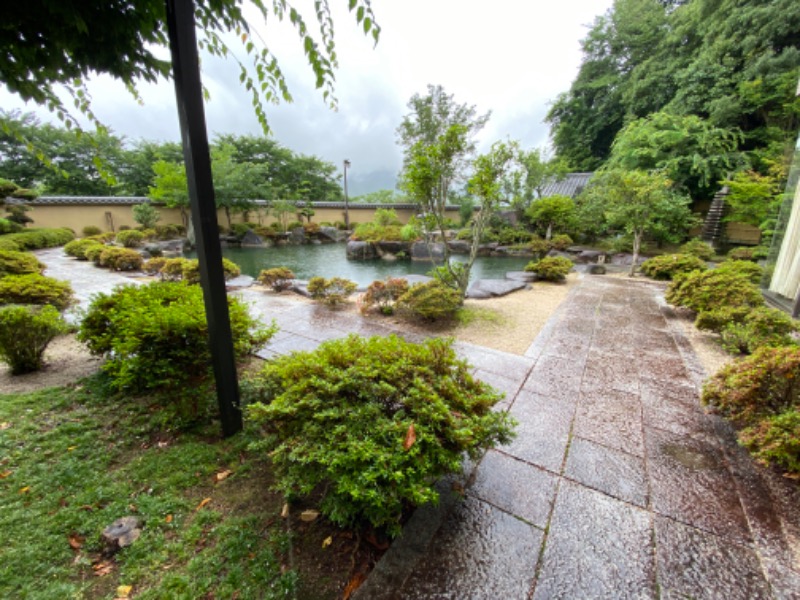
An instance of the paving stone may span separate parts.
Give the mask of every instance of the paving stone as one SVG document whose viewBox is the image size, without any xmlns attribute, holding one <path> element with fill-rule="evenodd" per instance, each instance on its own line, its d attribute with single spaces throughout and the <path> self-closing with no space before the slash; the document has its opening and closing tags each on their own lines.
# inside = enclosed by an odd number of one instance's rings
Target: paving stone
<svg viewBox="0 0 800 600">
<path fill-rule="evenodd" d="M 583 369 L 583 364 L 575 365 L 568 359 L 546 355 L 542 355 L 534 366 L 523 387 L 527 391 L 556 398 L 575 398 L 580 385 L 580 374 Z"/>
<path fill-rule="evenodd" d="M 659 354 L 640 353 L 636 359 L 639 368 L 639 372 L 642 378 L 659 381 L 675 381 L 688 379 L 688 374 L 683 359 L 676 351 L 670 354 L 665 353 Z"/>
<path fill-rule="evenodd" d="M 562 481 L 558 494 L 533 598 L 537 600 L 556 598 L 657 598 L 655 569 L 652 539 L 652 520 L 649 513 L 603 494 L 568 481 Z"/>
<path fill-rule="evenodd" d="M 279 355 L 283 355 L 298 351 L 309 351 L 314 350 L 319 346 L 319 342 L 302 336 L 293 335 L 277 342 L 268 344 L 265 349 L 273 352 Z"/>
<path fill-rule="evenodd" d="M 557 480 L 555 475 L 494 450 L 490 450 L 484 456 L 475 472 L 475 478 L 469 489 L 468 493 L 542 529 L 546 527 L 555 495 Z"/>
<path fill-rule="evenodd" d="M 520 388 L 522 384 L 522 380 L 507 377 L 479 368 L 474 370 L 474 376 L 481 381 L 491 386 L 499 392 L 505 395 L 504 402 L 510 406 L 517 392 Z"/>
<path fill-rule="evenodd" d="M 544 535 L 542 531 L 469 495 L 440 528 L 430 546 L 431 550 L 416 567 L 397 597 L 409 600 L 451 599 L 462 600 L 467 598 L 508 599 L 525 598 L 533 581 L 536 563 Z"/>
<path fill-rule="evenodd" d="M 473 365 L 480 365 L 480 369 L 514 379 L 524 379 L 530 370 L 533 363 L 531 359 L 463 342 L 455 342 L 454 348 L 458 354 Z"/>
<path fill-rule="evenodd" d="M 756 554 L 749 548 L 692 527 L 687 526 L 664 517 L 656 517 L 656 540 L 659 581 L 662 588 L 662 598 L 716 598 L 728 600 L 754 600 L 771 597 Z"/>
<path fill-rule="evenodd" d="M 564 475 L 582 484 L 617 498 L 644 508 L 648 502 L 648 484 L 644 461 L 641 457 L 614 449 L 574 436 L 570 443 Z"/>
<path fill-rule="evenodd" d="M 581 390 L 613 389 L 633 393 L 639 393 L 639 370 L 635 360 L 631 360 L 631 353 L 622 353 L 598 352 L 593 348 L 588 355 L 587 364 L 581 384 Z"/>
<path fill-rule="evenodd" d="M 727 468 L 725 458 L 720 449 L 703 441 L 658 430 L 646 428 L 647 453 L 653 508 L 656 512 L 687 524 L 739 542 L 748 543 L 752 541 L 739 497 L 731 474 Z"/>
<path fill-rule="evenodd" d="M 575 419 L 573 434 L 582 438 L 639 456 L 644 456 L 644 443 L 642 429 L 641 404 L 637 395 L 613 389 L 595 389 L 582 392 Z"/>
<path fill-rule="evenodd" d="M 645 374 L 640 380 L 640 396 L 643 404 L 659 408 L 667 404 L 679 404 L 692 411 L 702 410 L 699 399 L 700 393 L 697 387 L 687 378 L 682 378 L 674 380 L 660 381 L 648 378 Z"/>
<path fill-rule="evenodd" d="M 670 432 L 678 435 L 694 437 L 710 444 L 718 445 L 717 435 L 713 417 L 702 412 L 699 407 L 694 407 L 674 402 L 643 402 L 643 419 L 645 426 Z"/>
</svg>

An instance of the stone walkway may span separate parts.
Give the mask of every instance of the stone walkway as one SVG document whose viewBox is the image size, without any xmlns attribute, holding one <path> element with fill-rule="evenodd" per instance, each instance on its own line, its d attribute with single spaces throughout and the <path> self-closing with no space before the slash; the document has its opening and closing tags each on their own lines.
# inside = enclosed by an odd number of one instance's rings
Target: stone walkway
<svg viewBox="0 0 800 600">
<path fill-rule="evenodd" d="M 663 304 L 663 286 L 642 281 L 586 276 L 557 311 L 524 357 L 462 343 L 455 345 L 460 354 L 471 362 L 478 377 L 507 394 L 498 410 L 508 410 L 518 421 L 518 437 L 511 445 L 490 451 L 476 464 L 469 464 L 464 476 L 439 481 L 442 500 L 437 507 L 421 507 L 354 597 L 361 600 L 386 599 L 715 598 L 731 599 L 800 598 L 800 494 L 797 486 L 755 466 L 724 421 L 704 413 L 698 402 L 699 387 L 705 375 L 671 310 Z M 281 329 L 261 356 L 315 348 L 321 341 L 353 333 L 372 335 L 403 333 L 401 324 L 381 323 L 249 289 L 237 291 L 263 318 L 276 320 Z M 70 280 L 81 298 L 131 279 L 64 258 L 60 249 L 39 253 L 50 275 Z"/>
</svg>

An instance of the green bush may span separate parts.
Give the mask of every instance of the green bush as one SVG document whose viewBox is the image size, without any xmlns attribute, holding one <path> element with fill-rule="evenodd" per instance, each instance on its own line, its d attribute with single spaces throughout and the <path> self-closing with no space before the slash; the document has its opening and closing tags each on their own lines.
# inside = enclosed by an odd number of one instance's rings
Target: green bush
<svg viewBox="0 0 800 600">
<path fill-rule="evenodd" d="M 303 226 L 303 224 L 299 221 L 293 221 L 287 224 L 287 231 L 292 231 L 295 229 L 304 227 Z"/>
<path fill-rule="evenodd" d="M 34 273 L 41 273 L 45 267 L 34 255 L 26 252 L 21 252 L 0 250 L 0 276 L 25 274 Z"/>
<path fill-rule="evenodd" d="M 140 246 L 145 237 L 143 232 L 135 230 L 127 230 L 121 231 L 116 235 L 116 241 L 127 248 L 135 248 Z"/>
<path fill-rule="evenodd" d="M 154 228 L 157 238 L 161 240 L 167 240 L 181 237 L 185 232 L 184 226 L 172 224 L 168 224 L 166 225 L 156 225 Z"/>
<path fill-rule="evenodd" d="M 305 234 L 309 236 L 314 235 L 320 232 L 321 228 L 320 224 L 313 222 L 303 223 L 303 227 Z"/>
<path fill-rule="evenodd" d="M 308 292 L 314 300 L 321 301 L 330 306 L 334 307 L 345 302 L 347 298 L 355 292 L 357 288 L 357 284 L 347 279 L 336 277 L 329 279 L 325 279 L 321 277 L 315 277 L 310 279 L 307 288 Z"/>
<path fill-rule="evenodd" d="M 394 209 L 388 209 L 378 208 L 375 212 L 372 222 L 379 226 L 398 226 L 402 225 Z"/>
<path fill-rule="evenodd" d="M 156 222 L 160 220 L 160 216 L 158 211 L 154 206 L 149 203 L 145 203 L 141 204 L 135 205 L 132 208 L 133 217 L 135 221 L 145 229 L 151 229 L 155 227 Z"/>
<path fill-rule="evenodd" d="M 550 250 L 551 246 L 550 242 L 541 238 L 535 237 L 530 240 L 528 244 L 529 249 L 533 254 L 535 258 L 540 259 L 546 256 Z"/>
<path fill-rule="evenodd" d="M 747 312 L 740 321 L 731 321 L 721 329 L 722 345 L 727 351 L 735 354 L 742 353 L 751 354 L 759 348 L 767 346 L 773 347 L 793 345 L 791 334 L 798 330 L 798 323 L 785 313 L 776 309 L 765 307 L 760 307 Z"/>
<path fill-rule="evenodd" d="M 84 255 L 86 259 L 93 262 L 98 265 L 100 261 L 100 255 L 108 247 L 104 244 L 89 245 L 84 251 Z"/>
<path fill-rule="evenodd" d="M 505 413 L 490 410 L 502 396 L 472 376 L 467 362 L 458 359 L 449 340 L 432 339 L 420 344 L 409 343 L 396 336 L 364 338 L 352 335 L 347 338 L 324 342 L 317 350 L 278 357 L 264 368 L 257 383 L 269 402 L 250 405 L 248 418 L 263 425 L 264 439 L 254 447 L 269 452 L 276 477 L 276 488 L 290 498 L 323 491 L 319 506 L 322 513 L 339 526 L 352 527 L 366 523 L 395 537 L 400 531 L 403 511 L 439 499 L 433 484 L 445 474 L 460 471 L 464 452 L 475 458 L 488 448 L 511 439 L 513 422 Z"/>
<path fill-rule="evenodd" d="M 92 238 L 85 238 L 69 241 L 64 247 L 64 252 L 69 256 L 75 257 L 79 260 L 89 260 L 86 253 L 89 248 L 96 247 L 105 248 L 104 244 L 97 240 Z"/>
<path fill-rule="evenodd" d="M 63 245 L 74 239 L 74 234 L 70 229 L 63 228 L 61 229 L 33 229 L 23 232 L 4 235 L 3 238 L 17 245 L 17 250 L 32 250 L 62 246 Z"/>
<path fill-rule="evenodd" d="M 560 251 L 564 251 L 573 245 L 574 241 L 569 235 L 565 234 L 557 234 L 552 237 L 550 241 L 552 248 Z"/>
<path fill-rule="evenodd" d="M 398 225 L 380 225 L 371 222 L 369 223 L 363 223 L 356 225 L 351 238 L 356 241 L 362 241 L 375 243 L 381 241 L 402 241 L 402 227 Z"/>
<path fill-rule="evenodd" d="M 82 230 L 83 237 L 89 237 L 99 235 L 103 233 L 99 227 L 95 226 L 85 226 Z"/>
<path fill-rule="evenodd" d="M 231 232 L 234 236 L 240 240 L 251 230 L 251 225 L 247 223 L 233 223 L 231 226 Z"/>
<path fill-rule="evenodd" d="M 104 247 L 98 257 L 98 265 L 116 271 L 136 271 L 141 270 L 144 260 L 142 256 L 135 250 L 129 248 L 109 247 Z"/>
<path fill-rule="evenodd" d="M 0 250 L 9 251 L 21 251 L 20 246 L 12 240 L 7 238 L 9 236 L 2 236 L 0 239 Z"/>
<path fill-rule="evenodd" d="M 711 310 L 698 313 L 697 317 L 694 324 L 698 329 L 711 331 L 719 333 L 728 325 L 732 323 L 742 323 L 747 315 L 753 310 L 748 306 L 737 306 Z"/>
<path fill-rule="evenodd" d="M 704 261 L 691 254 L 673 254 L 657 256 L 646 260 L 641 266 L 641 271 L 648 276 L 658 280 L 671 280 L 676 274 L 683 273 L 688 273 L 696 270 L 701 271 L 707 270 L 707 265 Z"/>
<path fill-rule="evenodd" d="M 274 291 L 279 293 L 288 289 L 292 286 L 292 282 L 296 277 L 294 273 L 289 269 L 285 267 L 276 267 L 278 268 L 266 269 L 261 271 L 258 277 L 259 282 L 269 287 Z"/>
<path fill-rule="evenodd" d="M 729 271 L 727 272 L 716 269 L 705 271 L 694 271 L 690 273 L 677 275 L 667 289 L 665 296 L 667 302 L 673 305 L 685 307 L 699 313 L 729 307 L 735 308 L 741 306 L 755 308 L 763 305 L 764 301 L 760 290 L 743 275 Z"/>
<path fill-rule="evenodd" d="M 190 259 L 183 265 L 182 274 L 183 281 L 188 284 L 200 284 L 200 271 L 198 259 Z M 239 276 L 241 271 L 238 265 L 226 258 L 222 258 L 223 274 L 226 281 Z"/>
<path fill-rule="evenodd" d="M 555 256 L 557 257 L 545 257 L 540 260 L 531 262 L 525 267 L 525 271 L 536 273 L 540 279 L 548 281 L 559 281 L 564 280 L 566 276 L 572 269 L 574 265 L 572 261 L 565 257 Z"/>
<path fill-rule="evenodd" d="M 4 218 L 0 218 L 0 234 L 5 234 L 18 232 L 22 230 L 23 226 L 11 220 Z"/>
<path fill-rule="evenodd" d="M 752 451 L 755 457 L 765 464 L 777 466 L 791 473 L 800 474 L 800 412 L 794 408 L 780 414 L 764 418 L 756 424 L 741 431 L 739 438 L 743 445 Z"/>
<path fill-rule="evenodd" d="M 428 321 L 447 320 L 453 318 L 461 307 L 463 302 L 462 296 L 459 292 L 436 279 L 428 282 L 416 284 L 410 287 L 408 291 L 399 298 L 396 304 L 397 310 L 407 316 Z"/>
<path fill-rule="evenodd" d="M 400 278 L 388 278 L 383 281 L 380 280 L 374 281 L 368 286 L 361 298 L 361 312 L 365 314 L 374 308 L 383 314 L 388 315 L 393 314 L 395 304 L 409 289 L 409 285 L 406 279 Z"/>
<path fill-rule="evenodd" d="M 182 280 L 184 271 L 189 261 L 189 259 L 179 257 L 175 258 L 167 259 L 159 272 L 162 279 L 168 281 L 178 281 Z"/>
<path fill-rule="evenodd" d="M 68 328 L 57 309 L 52 306 L 46 305 L 40 307 L 14 305 L 0 307 L 0 359 L 11 367 L 12 376 L 37 371 L 42 367 L 44 352 L 54 337 L 67 332 Z"/>
<path fill-rule="evenodd" d="M 709 261 L 714 257 L 715 251 L 711 245 L 699 239 L 694 239 L 687 242 L 680 247 L 680 253 L 693 255 L 704 261 Z"/>
<path fill-rule="evenodd" d="M 765 346 L 751 355 L 727 365 L 705 383 L 702 394 L 702 401 L 721 414 L 744 426 L 754 425 L 762 418 L 776 415 L 800 407 L 800 348 L 794 347 L 770 348 Z"/>
<path fill-rule="evenodd" d="M 154 257 L 144 262 L 142 267 L 142 271 L 149 275 L 158 275 L 165 265 L 168 259 L 161 257 Z"/>
<path fill-rule="evenodd" d="M 118 287 L 112 293 L 96 295 L 93 299 L 80 326 L 78 339 L 86 343 L 92 354 L 107 357 L 102 369 L 109 374 L 114 388 L 138 391 L 160 390 L 191 393 L 195 384 L 210 375 L 211 359 L 208 344 L 208 335 L 202 291 L 198 286 L 190 286 L 174 282 L 154 282 L 147 285 L 130 285 Z M 267 342 L 274 332 L 276 327 L 264 328 L 248 314 L 247 306 L 234 297 L 228 297 L 228 303 L 236 359 L 241 360 Z"/>
<path fill-rule="evenodd" d="M 740 261 L 756 261 L 756 250 L 751 247 L 737 247 L 732 249 L 727 253 L 727 257 L 729 260 Z"/>
<path fill-rule="evenodd" d="M 113 232 L 105 232 L 98 234 L 85 239 L 95 240 L 102 243 L 108 243 L 114 241 L 116 238 L 116 234 Z"/>
<path fill-rule="evenodd" d="M 0 279 L 0 305 L 11 304 L 24 304 L 51 305 L 60 310 L 67 308 L 73 302 L 73 290 L 68 282 L 58 280 L 35 273 L 18 275 L 9 275 Z"/>
<path fill-rule="evenodd" d="M 742 260 L 728 260 L 721 263 L 717 268 L 717 272 L 730 273 L 736 273 L 744 276 L 753 284 L 759 284 L 763 276 L 764 271 L 762 267 L 750 261 Z"/>
</svg>

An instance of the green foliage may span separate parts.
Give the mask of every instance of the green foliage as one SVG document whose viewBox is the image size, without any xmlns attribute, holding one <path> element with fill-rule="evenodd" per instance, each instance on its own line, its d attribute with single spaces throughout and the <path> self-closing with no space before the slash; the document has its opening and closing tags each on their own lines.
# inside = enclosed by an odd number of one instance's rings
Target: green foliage
<svg viewBox="0 0 800 600">
<path fill-rule="evenodd" d="M 755 457 L 767 465 L 774 465 L 790 473 L 800 474 L 800 410 L 794 408 L 773 416 L 766 417 L 756 424 L 741 431 L 739 438 L 742 444 L 753 452 Z"/>
<path fill-rule="evenodd" d="M 329 306 L 334 307 L 346 302 L 347 298 L 355 292 L 357 288 L 357 284 L 344 278 L 336 277 L 329 279 L 325 279 L 321 277 L 314 277 L 309 280 L 308 287 L 308 292 L 314 300 L 321 301 Z"/>
<path fill-rule="evenodd" d="M 749 247 L 737 247 L 731 249 L 727 254 L 728 260 L 741 261 L 754 261 L 758 260 L 756 257 L 756 249 Z"/>
<path fill-rule="evenodd" d="M 100 260 L 100 256 L 107 247 L 104 243 L 99 243 L 97 244 L 88 245 L 84 248 L 83 253 L 86 259 L 95 263 L 99 265 Z"/>
<path fill-rule="evenodd" d="M 421 225 L 417 219 L 412 216 L 408 223 L 402 226 L 400 230 L 400 237 L 402 241 L 407 241 L 407 242 L 419 240 L 423 234 Z"/>
<path fill-rule="evenodd" d="M 104 244 L 97 240 L 92 238 L 85 238 L 69 241 L 64 247 L 64 252 L 69 256 L 75 257 L 79 260 L 89 260 L 86 254 L 88 249 L 94 247 L 105 248 Z"/>
<path fill-rule="evenodd" d="M 319 489 L 324 491 L 318 507 L 329 519 L 340 526 L 353 527 L 365 522 L 394 536 L 400 533 L 402 514 L 407 508 L 438 501 L 433 483 L 446 473 L 460 471 L 463 453 L 478 457 L 483 450 L 511 439 L 513 421 L 504 413 L 490 410 L 502 397 L 472 376 L 468 364 L 457 358 L 449 340 L 432 339 L 416 345 L 394 336 L 362 338 L 356 336 L 324 342 L 317 350 L 278 357 L 263 369 L 259 381 L 270 401 L 249 406 L 249 418 L 264 425 L 265 439 L 257 447 L 269 452 L 277 475 L 276 487 L 289 497 L 306 496 Z"/>
<path fill-rule="evenodd" d="M 5 234 L 18 232 L 22 230 L 22 227 L 18 224 L 8 219 L 0 218 L 0 235 Z"/>
<path fill-rule="evenodd" d="M 102 234 L 102 230 L 96 226 L 85 226 L 82 230 L 83 237 L 89 237 Z"/>
<path fill-rule="evenodd" d="M 122 286 L 107 294 L 99 294 L 93 298 L 80 327 L 77 339 L 86 343 L 91 353 L 107 358 L 102 368 L 111 378 L 113 387 L 120 390 L 147 391 L 169 391 L 179 396 L 183 392 L 189 392 L 198 382 L 207 378 L 210 372 L 211 359 L 208 344 L 208 335 L 202 291 L 198 286 L 189 286 L 173 282 L 156 282 L 138 286 Z M 246 306 L 234 297 L 227 297 L 236 359 L 240 361 L 267 342 L 275 331 L 275 327 L 263 328 L 249 314 Z"/>
<path fill-rule="evenodd" d="M 284 291 L 292 286 L 292 282 L 296 277 L 294 273 L 289 269 L 285 267 L 278 267 L 261 271 L 257 279 L 261 283 L 269 287 L 277 293 Z"/>
<path fill-rule="evenodd" d="M 469 274 L 464 263 L 456 261 L 451 261 L 446 265 L 439 265 L 430 270 L 427 275 L 442 283 L 442 284 L 459 292 L 465 286 L 464 282 L 468 282 Z"/>
<path fill-rule="evenodd" d="M 760 419 L 800 407 L 800 347 L 762 348 L 751 355 L 727 365 L 705 383 L 702 394 L 702 401 L 719 413 L 744 426 L 756 424 Z"/>
<path fill-rule="evenodd" d="M 758 285 L 762 279 L 764 273 L 764 269 L 756 263 L 746 260 L 726 260 L 717 267 L 716 271 L 722 273 L 734 273 L 739 274 L 745 277 L 752 283 Z"/>
<path fill-rule="evenodd" d="M 162 279 L 169 281 L 178 281 L 182 280 L 184 271 L 190 259 L 179 257 L 170 259 L 167 259 L 159 272 Z"/>
<path fill-rule="evenodd" d="M 182 265 L 182 277 L 184 282 L 188 284 L 200 284 L 200 271 L 198 259 L 191 259 Z M 223 273 L 225 281 L 238 277 L 241 273 L 240 267 L 228 259 L 223 257 L 222 260 Z"/>
<path fill-rule="evenodd" d="M 463 304 L 463 297 L 458 291 L 435 279 L 429 282 L 415 284 L 397 300 L 396 307 L 399 312 L 407 316 L 427 321 L 438 321 L 452 319 Z"/>
<path fill-rule="evenodd" d="M 715 269 L 706 271 L 694 271 L 690 273 L 677 275 L 667 289 L 665 296 L 668 303 L 677 306 L 682 306 L 699 313 L 729 307 L 734 308 L 742 306 L 756 309 L 764 304 L 764 300 L 759 289 L 744 276 L 737 273 L 726 272 Z"/>
<path fill-rule="evenodd" d="M 0 278 L 9 275 L 15 275 L 33 273 L 39 273 L 43 271 L 45 267 L 33 254 L 24 252 L 8 251 L 0 249 Z"/>
<path fill-rule="evenodd" d="M 692 255 L 704 261 L 709 261 L 714 257 L 715 252 L 712 246 L 706 242 L 698 239 L 694 239 L 687 242 L 680 247 L 680 253 Z"/>
<path fill-rule="evenodd" d="M 735 323 L 742 323 L 746 316 L 753 310 L 748 306 L 743 305 L 739 306 L 708 310 L 698 313 L 695 324 L 698 329 L 711 331 L 719 333 L 730 324 Z"/>
<path fill-rule="evenodd" d="M 676 274 L 687 273 L 694 271 L 702 271 L 708 268 L 705 262 L 693 254 L 674 254 L 670 255 L 663 255 L 654 257 L 647 260 L 641 265 L 641 271 L 648 276 L 658 280 L 672 280 Z"/>
<path fill-rule="evenodd" d="M 15 244 L 18 250 L 34 250 L 61 246 L 74 239 L 74 234 L 70 229 L 63 228 L 61 229 L 33 229 L 23 232 L 4 235 L 2 239 L 7 240 Z"/>
<path fill-rule="evenodd" d="M 98 256 L 97 264 L 102 267 L 108 268 L 115 271 L 136 271 L 141 270 L 144 260 L 141 254 L 135 250 L 128 248 L 111 247 L 109 246 L 102 249 Z"/>
<path fill-rule="evenodd" d="M 798 330 L 798 323 L 785 313 L 776 309 L 765 307 L 760 307 L 747 312 L 740 320 L 732 320 L 721 329 L 722 347 L 734 354 L 745 353 L 750 354 L 762 347 L 794 346 L 794 342 L 790 335 Z"/>
<path fill-rule="evenodd" d="M 148 260 L 144 263 L 142 267 L 142 271 L 149 275 L 155 275 L 159 274 L 164 267 L 168 259 L 161 257 L 153 257 Z"/>
<path fill-rule="evenodd" d="M 526 271 L 536 273 L 541 280 L 550 281 L 562 281 L 572 269 L 574 265 L 572 261 L 565 257 L 556 256 L 552 257 L 546 257 L 539 260 L 530 262 L 524 269 Z"/>
<path fill-rule="evenodd" d="M 563 232 L 573 230 L 576 220 L 576 205 L 571 197 L 560 195 L 555 195 L 532 201 L 524 214 L 540 235 L 545 235 L 546 239 L 550 239 L 554 231 Z"/>
<path fill-rule="evenodd" d="M 570 236 L 566 234 L 557 234 L 552 237 L 550 241 L 552 248 L 556 250 L 563 251 L 567 250 L 574 242 Z"/>
<path fill-rule="evenodd" d="M 388 209 L 378 208 L 375 212 L 372 222 L 377 225 L 382 226 L 401 226 L 402 224 L 397 215 L 394 209 Z"/>
<path fill-rule="evenodd" d="M 402 241 L 402 227 L 397 225 L 380 225 L 372 222 L 360 223 L 355 226 L 351 239 L 357 241 L 362 241 L 374 243 L 381 241 Z"/>
<path fill-rule="evenodd" d="M 134 248 L 139 247 L 145 238 L 143 232 L 135 230 L 125 230 L 118 233 L 115 240 L 127 248 Z"/>
<path fill-rule="evenodd" d="M 536 259 L 540 259 L 546 256 L 549 251 L 551 250 L 552 246 L 551 242 L 547 240 L 538 237 L 534 237 L 528 244 L 528 248 L 533 254 Z"/>
<path fill-rule="evenodd" d="M 21 249 L 19 245 L 13 241 L 7 238 L 9 236 L 0 236 L 0 250 L 9 251 L 20 251 Z"/>
<path fill-rule="evenodd" d="M 185 234 L 185 229 L 183 226 L 174 224 L 169 224 L 165 225 L 157 225 L 154 227 L 157 239 L 163 240 L 167 240 L 179 238 Z"/>
<path fill-rule="evenodd" d="M 773 166 L 768 174 L 763 175 L 753 170 L 737 172 L 733 178 L 722 183 L 730 188 L 725 200 L 730 209 L 724 220 L 749 224 L 765 230 L 769 219 L 777 215 L 782 201 L 781 192 L 787 174 L 777 172 Z"/>
<path fill-rule="evenodd" d="M 393 314 L 395 304 L 409 289 L 409 285 L 406 279 L 402 278 L 388 278 L 384 281 L 378 280 L 372 282 L 367 288 L 360 300 L 362 314 L 365 314 L 374 308 L 384 315 L 388 315 Z"/>
<path fill-rule="evenodd" d="M 159 211 L 150 203 L 143 203 L 132 206 L 133 219 L 143 228 L 148 229 L 152 229 L 160 219 Z"/>
<path fill-rule="evenodd" d="M 48 305 L 40 307 L 11 305 L 0 307 L 0 359 L 11 367 L 12 376 L 37 371 L 42 367 L 44 351 L 53 338 L 66 332 L 68 328 L 57 309 Z"/>
<path fill-rule="evenodd" d="M 36 273 L 17 275 L 10 275 L 0 278 L 0 305 L 11 304 L 24 304 L 51 305 L 60 310 L 67 308 L 73 302 L 73 292 L 69 282 L 58 280 Z"/>
</svg>

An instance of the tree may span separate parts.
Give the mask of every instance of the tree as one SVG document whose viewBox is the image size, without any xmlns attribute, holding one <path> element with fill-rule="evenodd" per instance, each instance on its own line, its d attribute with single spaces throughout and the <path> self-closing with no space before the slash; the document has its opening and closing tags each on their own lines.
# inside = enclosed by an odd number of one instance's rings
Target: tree
<svg viewBox="0 0 800 600">
<path fill-rule="evenodd" d="M 133 219 L 145 229 L 152 229 L 160 218 L 160 215 L 155 207 L 148 203 L 143 203 L 132 206 Z"/>
<path fill-rule="evenodd" d="M 404 150 L 404 166 L 400 178 L 404 179 L 405 173 L 418 156 L 420 148 L 438 146 L 448 135 L 452 135 L 454 125 L 460 128 L 458 147 L 450 146 L 446 152 L 440 154 L 436 168 L 440 180 L 437 184 L 439 196 L 443 205 L 447 203 L 447 199 L 452 187 L 462 180 L 470 156 L 474 154 L 475 146 L 474 137 L 484 127 L 491 114 L 478 115 L 475 106 L 456 103 L 453 96 L 446 94 L 442 87 L 429 85 L 427 96 L 416 94 L 410 99 L 407 105 L 411 112 L 405 116 L 397 130 L 398 141 Z"/>
<path fill-rule="evenodd" d="M 172 163 L 181 163 L 183 159 L 181 144 L 170 142 L 159 142 L 148 140 L 139 140 L 123 150 L 116 175 L 119 182 L 119 193 L 131 196 L 147 196 L 155 178 L 154 166 L 156 162 L 161 161 Z"/>
<path fill-rule="evenodd" d="M 286 199 L 278 199 L 271 202 L 270 208 L 270 212 L 276 219 L 281 226 L 281 230 L 285 233 L 288 229 L 289 218 L 297 212 L 297 205 L 294 201 Z"/>
<path fill-rule="evenodd" d="M 263 196 L 259 181 L 263 181 L 262 166 L 244 162 L 237 162 L 233 160 L 234 149 L 229 146 L 218 146 L 212 149 L 212 170 L 217 207 L 224 209 L 229 229 L 232 224 L 231 213 L 241 213 L 252 209 L 255 200 Z"/>
<path fill-rule="evenodd" d="M 609 170 L 597 174 L 592 180 L 587 188 L 588 201 L 601 209 L 608 226 L 625 232 L 633 237 L 633 257 L 629 275 L 634 276 L 643 238 L 647 234 L 656 236 L 662 239 L 679 239 L 695 224 L 695 220 L 689 208 L 690 198 L 675 192 L 672 187 L 672 183 L 664 174 L 656 172 L 650 173 L 640 170 Z"/>
<path fill-rule="evenodd" d="M 185 166 L 181 163 L 159 160 L 153 164 L 152 168 L 154 173 L 153 186 L 149 187 L 148 196 L 152 201 L 163 203 L 169 208 L 179 208 L 183 226 L 188 229 L 189 207 L 189 194 Z"/>
<path fill-rule="evenodd" d="M 563 180 L 568 170 L 565 161 L 553 156 L 545 149 L 536 148 L 529 151 L 519 151 L 515 161 L 519 168 L 510 170 L 504 178 L 503 189 L 511 207 L 515 209 L 519 217 L 523 215 L 535 198 L 543 198 L 545 187 L 552 182 Z"/>
<path fill-rule="evenodd" d="M 575 223 L 576 213 L 575 203 L 570 197 L 562 195 L 553 195 L 535 201 L 530 205 L 525 214 L 535 227 L 545 231 L 545 239 L 550 240 L 554 229 L 560 232 L 565 233 L 571 229 Z"/>
</svg>

